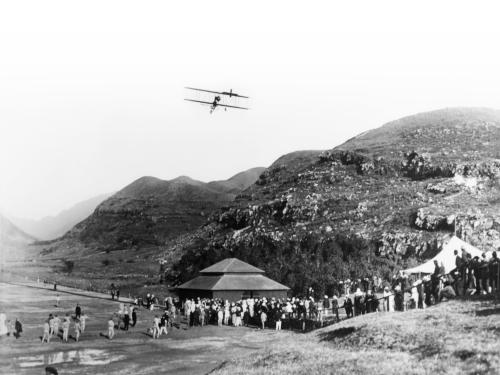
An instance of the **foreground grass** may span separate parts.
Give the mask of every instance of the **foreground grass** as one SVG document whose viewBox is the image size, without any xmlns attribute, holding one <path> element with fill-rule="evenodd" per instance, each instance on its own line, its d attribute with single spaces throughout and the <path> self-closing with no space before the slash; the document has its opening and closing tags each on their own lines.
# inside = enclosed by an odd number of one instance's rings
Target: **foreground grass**
<svg viewBox="0 0 500 375">
<path fill-rule="evenodd" d="M 500 374 L 500 306 L 494 301 L 477 301 L 456 301 L 446 302 L 425 310 L 415 310 L 403 313 L 388 313 L 372 314 L 345 321 L 340 324 L 307 334 L 301 335 L 285 333 L 279 344 L 273 344 L 258 354 L 225 362 L 213 373 L 220 374 L 323 374 L 327 373 L 348 374 Z"/>
</svg>

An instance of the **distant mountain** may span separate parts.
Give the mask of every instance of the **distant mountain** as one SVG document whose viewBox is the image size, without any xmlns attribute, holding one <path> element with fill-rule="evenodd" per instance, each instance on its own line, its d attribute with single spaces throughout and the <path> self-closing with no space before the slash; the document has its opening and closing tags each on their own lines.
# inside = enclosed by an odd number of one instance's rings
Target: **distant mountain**
<svg viewBox="0 0 500 375">
<path fill-rule="evenodd" d="M 26 219 L 11 217 L 9 218 L 13 223 L 24 231 L 36 237 L 41 240 L 51 240 L 63 235 L 75 225 L 89 216 L 94 211 L 97 206 L 112 195 L 112 193 L 103 194 L 78 203 L 68 209 L 64 210 L 55 216 L 45 217 L 39 220 Z"/>
<path fill-rule="evenodd" d="M 0 215 L 0 259 L 9 254 L 13 253 L 36 240 L 35 238 L 27 234 L 18 228 L 6 218 Z"/>
<path fill-rule="evenodd" d="M 238 174 L 225 181 L 219 181 L 206 183 L 183 176 L 168 181 L 149 176 L 141 177 L 101 203 L 88 218 L 75 226 L 65 237 L 66 239 L 77 240 L 85 244 L 99 248 L 116 249 L 156 245 L 160 245 L 182 233 L 194 230 L 204 222 L 209 214 L 216 209 L 228 204 L 233 201 L 237 194 L 255 182 L 264 168 L 254 168 Z"/>
<path fill-rule="evenodd" d="M 311 287 L 320 295 L 331 294 L 338 280 L 363 278 L 378 275 L 388 279 L 399 269 L 411 266 L 434 255 L 445 241 L 455 234 L 484 250 L 500 249 L 500 111 L 481 108 L 450 108 L 408 116 L 361 134 L 328 151 L 299 151 L 281 157 L 229 206 L 219 210 L 197 231 L 180 236 L 166 247 L 163 258 L 167 266 L 163 276 L 173 284 L 185 281 L 207 266 L 228 257 L 236 257 L 265 270 L 270 277 L 292 288 L 295 294 L 302 295 Z"/>
<path fill-rule="evenodd" d="M 209 186 L 214 188 L 223 190 L 229 193 L 237 194 L 244 190 L 253 184 L 265 170 L 267 168 L 260 167 L 256 167 L 243 172 L 237 174 L 227 180 L 217 181 L 213 181 L 208 183 Z"/>
</svg>

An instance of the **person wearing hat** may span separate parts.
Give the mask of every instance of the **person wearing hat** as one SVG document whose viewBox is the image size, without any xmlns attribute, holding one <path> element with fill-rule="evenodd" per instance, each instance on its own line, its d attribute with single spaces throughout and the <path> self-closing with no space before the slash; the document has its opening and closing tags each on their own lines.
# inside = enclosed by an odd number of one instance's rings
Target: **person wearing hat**
<svg viewBox="0 0 500 375">
<path fill-rule="evenodd" d="M 349 318 L 353 317 L 353 304 L 351 299 L 347 294 L 344 300 L 344 304 L 343 306 L 346 312 L 347 318 Z"/>
<path fill-rule="evenodd" d="M 400 285 L 397 285 L 394 290 L 395 292 L 394 303 L 395 301 L 395 310 L 398 311 L 404 311 L 404 294 Z"/>
</svg>

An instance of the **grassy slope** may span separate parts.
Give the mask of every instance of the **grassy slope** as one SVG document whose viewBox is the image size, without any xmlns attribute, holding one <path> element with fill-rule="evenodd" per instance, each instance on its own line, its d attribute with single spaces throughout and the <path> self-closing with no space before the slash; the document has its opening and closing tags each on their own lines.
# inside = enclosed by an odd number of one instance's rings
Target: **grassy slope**
<svg viewBox="0 0 500 375">
<path fill-rule="evenodd" d="M 500 359 L 498 355 L 500 348 L 500 306 L 497 301 L 451 301 L 423 310 L 414 310 L 403 313 L 380 313 L 367 315 L 340 323 L 318 331 L 303 335 L 284 333 L 284 337 L 279 344 L 273 344 L 257 354 L 227 362 L 215 373 L 220 374 L 304 374 L 323 374 L 327 373 L 346 374 L 478 374 L 498 374 L 500 370 Z"/>
</svg>

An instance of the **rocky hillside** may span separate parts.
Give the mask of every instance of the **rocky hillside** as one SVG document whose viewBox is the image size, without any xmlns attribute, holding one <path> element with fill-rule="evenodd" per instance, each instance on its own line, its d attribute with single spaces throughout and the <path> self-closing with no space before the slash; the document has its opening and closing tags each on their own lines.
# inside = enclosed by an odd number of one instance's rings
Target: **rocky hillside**
<svg viewBox="0 0 500 375">
<path fill-rule="evenodd" d="M 500 244 L 500 112 L 495 110 L 458 108 L 440 110 L 406 117 L 360 135 L 331 150 L 321 152 L 309 151 L 292 153 L 279 159 L 261 175 L 255 184 L 238 196 L 234 204 L 213 214 L 202 228 L 195 232 L 182 236 L 165 249 L 161 258 L 167 263 L 166 275 L 173 284 L 190 278 L 202 268 L 227 256 L 238 257 L 266 270 L 269 276 L 292 287 L 294 293 L 300 293 L 312 287 L 320 294 L 327 292 L 341 279 L 370 276 L 375 273 L 388 278 L 395 269 L 409 266 L 436 253 L 443 241 L 454 233 L 483 249 L 496 249 Z"/>
<path fill-rule="evenodd" d="M 152 177 L 143 177 L 133 182 L 100 204 L 88 218 L 77 225 L 65 236 L 64 240 L 75 240 L 96 248 L 109 250 L 160 245 L 182 233 L 194 230 L 203 223 L 211 212 L 233 201 L 237 193 L 246 188 L 256 180 L 263 168 L 256 168 L 239 174 L 226 181 L 220 181 L 208 183 L 197 181 L 185 176 L 167 181 Z"/>
</svg>

